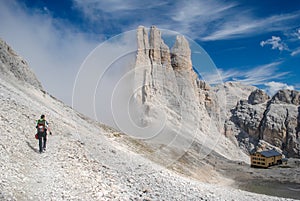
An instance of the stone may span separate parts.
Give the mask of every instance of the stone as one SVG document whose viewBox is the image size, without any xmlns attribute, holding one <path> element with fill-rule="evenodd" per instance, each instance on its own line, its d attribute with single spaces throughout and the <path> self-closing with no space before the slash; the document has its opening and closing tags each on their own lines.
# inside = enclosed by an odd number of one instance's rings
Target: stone
<svg viewBox="0 0 300 201">
<path fill-rule="evenodd" d="M 8 71 L 10 63 L 2 62 L 5 66 L 1 70 L 5 73 L 0 75 L 1 102 L 0 107 L 0 159 L 0 200 L 37 200 L 41 198 L 45 200 L 139 200 L 143 199 L 156 200 L 261 200 L 284 200 L 279 198 L 242 191 L 220 183 L 214 184 L 200 182 L 189 173 L 195 173 L 199 176 L 206 176 L 209 181 L 218 178 L 220 182 L 226 178 L 218 174 L 207 176 L 212 163 L 221 163 L 225 166 L 232 153 L 235 158 L 238 148 L 232 141 L 216 132 L 210 132 L 209 127 L 212 114 L 224 106 L 219 104 L 224 97 L 214 91 L 217 87 L 208 85 L 194 77 L 195 73 L 189 68 L 180 67 L 185 61 L 177 61 L 176 71 L 171 65 L 171 56 L 166 45 L 161 40 L 158 30 L 153 27 L 153 44 L 149 45 L 148 34 L 142 26 L 137 34 L 141 42 L 139 47 L 149 47 L 145 52 L 142 48 L 137 51 L 137 63 L 143 64 L 141 81 L 146 81 L 148 86 L 136 91 L 145 99 L 136 99 L 138 103 L 148 107 L 149 113 L 144 115 L 150 118 L 155 112 L 154 107 L 160 104 L 161 108 L 156 113 L 165 113 L 171 122 L 164 128 L 172 128 L 179 133 L 180 143 L 167 142 L 176 148 L 160 152 L 163 158 L 151 153 L 151 160 L 144 155 L 148 147 L 141 143 L 136 147 L 137 140 L 131 139 L 124 134 L 117 138 L 111 138 L 115 130 L 99 123 L 81 114 L 54 98 L 43 92 L 37 87 L 29 87 L 25 78 Z M 225 83 L 221 88 L 227 88 L 226 94 L 234 98 L 227 106 L 234 105 L 226 113 L 228 122 L 232 123 L 232 137 L 248 125 L 256 124 L 256 119 L 262 119 L 260 126 L 267 128 L 262 133 L 265 140 L 272 141 L 272 124 L 279 131 L 284 130 L 289 131 L 283 134 L 288 141 L 286 152 L 292 153 L 294 132 L 295 122 L 299 122 L 299 106 L 295 105 L 296 101 L 290 100 L 292 104 L 281 101 L 277 103 L 269 102 L 252 105 L 247 102 L 247 98 L 251 92 L 250 88 L 236 83 Z M 48 115 L 54 134 L 48 138 L 47 154 L 41 156 L 36 151 L 37 142 L 33 137 L 36 116 L 40 111 L 41 107 Z M 172 157 L 174 152 L 178 150 L 189 136 L 194 142 L 184 150 L 185 154 L 174 163 L 184 161 L 179 175 L 166 165 L 159 165 L 153 161 Z M 217 139 L 216 147 L 208 150 L 210 154 L 200 158 L 207 147 L 202 146 L 201 142 L 206 144 Z M 160 53 L 154 51 L 151 60 L 149 55 L 150 47 L 157 47 L 159 43 L 161 48 Z M 294 172 L 288 178 L 295 182 L 299 181 L 299 177 Z M 259 145 L 266 148 L 268 142 L 260 140 Z M 72 133 L 80 134 L 80 142 Z M 184 128 L 180 130 L 177 123 L 181 123 Z M 198 171 L 201 166 L 205 168 L 205 172 Z M 203 133 L 193 128 L 203 129 Z M 157 144 L 164 143 L 163 138 Z M 188 122 L 181 122 L 180 117 Z M 138 73 L 134 79 L 139 80 Z M 159 148 L 167 146 L 157 146 L 153 148 Z M 174 130 L 167 130 L 167 134 Z M 116 150 L 114 154 L 109 150 Z M 231 113 L 235 118 L 230 118 Z M 258 138 L 261 136 L 258 130 Z M 177 49 L 182 48 L 177 45 Z M 27 179 L 22 176 L 26 175 Z"/>
<path fill-rule="evenodd" d="M 270 99 L 268 97 L 265 93 L 259 90 L 255 90 L 250 95 L 247 102 L 245 101 L 240 101 L 232 112 L 232 115 L 229 120 L 234 123 L 238 130 L 241 130 L 247 134 L 240 138 L 239 141 L 243 143 L 244 141 L 244 137 L 249 138 L 253 146 L 246 146 L 251 148 L 261 140 L 263 140 L 271 145 L 281 149 L 286 156 L 293 157 L 299 157 L 299 142 L 298 138 L 299 126 L 299 108 L 298 106 L 299 92 L 290 90 L 282 90 L 277 93 Z"/>
<path fill-rule="evenodd" d="M 270 97 L 263 91 L 259 89 L 254 90 L 256 91 L 251 92 L 251 93 L 248 98 L 248 103 L 253 105 L 263 103 L 270 99 Z"/>
<path fill-rule="evenodd" d="M 192 70 L 191 54 L 191 50 L 190 50 L 188 41 L 186 40 L 184 36 L 180 35 L 177 35 L 175 43 L 171 50 L 171 64 L 174 70 Z"/>
<path fill-rule="evenodd" d="M 8 81 L 12 81 L 11 79 L 12 79 L 16 81 L 21 81 L 31 85 L 41 90 L 43 90 L 41 83 L 39 81 L 24 59 L 17 55 L 17 53 L 5 42 L 0 38 L 0 76 L 4 78 L 4 76 Z M 7 79 L 9 77 L 10 79 Z"/>
<path fill-rule="evenodd" d="M 169 152 L 169 147 L 173 147 L 179 150 L 184 150 L 192 144 L 201 144 L 208 147 L 203 149 L 210 150 L 210 147 L 217 147 L 219 153 L 227 157 L 231 157 L 231 153 L 227 155 L 228 151 L 224 151 L 228 146 L 224 137 L 219 131 L 225 127 L 223 122 L 226 116 L 219 111 L 227 108 L 220 104 L 220 98 L 224 101 L 224 96 L 216 93 L 213 90 L 205 81 L 199 79 L 197 73 L 192 69 L 191 51 L 189 43 L 185 37 L 180 35 L 176 36 L 175 42 L 170 52 L 168 47 L 164 42 L 162 38 L 161 33 L 155 26 L 150 27 L 148 35 L 146 28 L 140 26 L 137 30 L 137 37 L 138 47 L 134 72 L 135 93 L 134 98 L 135 108 L 137 116 L 135 122 L 142 127 L 147 127 L 159 125 L 157 119 L 164 119 L 164 128 L 154 137 L 147 140 L 148 143 L 162 145 L 168 145 L 167 149 L 161 151 Z M 159 152 L 159 162 L 173 160 L 172 158 L 164 157 L 164 154 Z M 228 144 L 234 152 L 240 152 L 234 143 Z M 182 152 L 177 152 L 173 157 L 178 157 Z M 177 136 L 176 142 L 172 140 L 173 136 Z M 138 135 L 147 135 L 146 131 Z M 218 146 L 214 146 L 215 142 L 219 142 Z M 204 139 L 208 140 L 203 144 Z M 175 145 L 169 144 L 171 141 Z M 206 155 L 206 152 L 201 153 Z"/>
<path fill-rule="evenodd" d="M 279 90 L 272 98 L 272 102 L 275 103 L 282 103 L 293 104 L 297 106 L 299 105 L 300 101 L 300 92 L 293 90 L 286 89 L 284 90 Z"/>
</svg>

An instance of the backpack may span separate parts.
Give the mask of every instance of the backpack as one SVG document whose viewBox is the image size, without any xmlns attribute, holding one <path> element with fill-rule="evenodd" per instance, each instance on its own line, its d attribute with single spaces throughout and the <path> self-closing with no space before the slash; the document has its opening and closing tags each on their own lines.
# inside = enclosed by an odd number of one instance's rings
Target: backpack
<svg viewBox="0 0 300 201">
<path fill-rule="evenodd" d="M 45 126 L 46 128 L 45 124 L 46 124 L 45 120 L 38 120 L 37 125 L 36 129 L 37 127 L 37 132 L 40 133 L 44 133 L 45 131 Z"/>
</svg>

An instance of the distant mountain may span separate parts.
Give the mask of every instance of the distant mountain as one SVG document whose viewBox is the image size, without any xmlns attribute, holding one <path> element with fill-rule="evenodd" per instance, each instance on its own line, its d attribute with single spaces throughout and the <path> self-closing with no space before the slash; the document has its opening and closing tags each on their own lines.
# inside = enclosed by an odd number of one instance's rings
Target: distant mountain
<svg viewBox="0 0 300 201">
<path fill-rule="evenodd" d="M 246 160 L 240 149 L 248 153 L 260 148 L 261 142 L 265 142 L 264 149 L 270 149 L 274 146 L 280 149 L 287 157 L 300 157 L 299 136 L 300 120 L 299 91 L 281 90 L 270 99 L 263 91 L 254 87 L 231 82 L 215 86 L 210 86 L 204 81 L 199 79 L 192 67 L 191 54 L 188 41 L 182 36 L 177 36 L 175 44 L 170 50 L 161 37 L 161 32 L 153 25 L 148 32 L 147 28 L 140 26 L 137 31 L 138 50 L 135 67 L 135 104 L 139 106 L 137 120 L 141 126 L 150 127 L 164 114 L 165 128 L 149 141 L 167 145 L 169 149 L 185 149 L 190 144 L 197 144 L 203 148 L 198 154 L 202 156 L 213 150 L 219 154 L 231 160 Z M 176 135 L 176 140 L 172 140 Z"/>
<path fill-rule="evenodd" d="M 271 98 L 261 90 L 257 89 L 251 93 L 247 99 L 238 101 L 236 107 L 232 109 L 230 118 L 226 125 L 226 131 L 227 135 L 236 135 L 241 146 L 246 148 L 250 151 L 257 148 L 258 142 L 264 141 L 282 150 L 287 157 L 293 157 L 300 158 L 300 140 L 299 136 L 300 126 L 300 92 L 293 90 L 280 90 Z M 229 123 L 229 122 L 233 122 L 233 124 Z"/>
<path fill-rule="evenodd" d="M 1 71 L 0 80 L 0 200 L 214 200 L 218 199 L 231 200 L 269 200 L 275 197 L 255 194 L 235 189 L 229 186 L 223 187 L 219 184 L 226 185 L 228 180 L 214 170 L 210 164 L 215 164 L 215 160 L 210 158 L 199 160 L 198 155 L 188 150 L 186 156 L 179 159 L 183 165 L 183 175 L 178 174 L 143 157 L 143 153 L 149 151 L 143 142 L 126 136 L 126 135 L 99 123 L 77 112 L 43 91 L 39 82 L 24 60 L 15 53 L 5 42 L 1 41 L 0 52 Z M 36 132 L 35 121 L 41 114 L 45 114 L 53 134 L 52 136 L 48 135 L 47 151 L 41 155 L 38 151 L 38 142 L 34 137 Z M 176 62 L 178 66 L 178 72 L 170 75 L 170 79 L 174 79 L 181 72 L 186 75 L 194 75 L 190 69 L 182 69 L 180 62 Z M 179 87 L 184 97 L 189 98 L 191 94 L 186 94 L 185 87 L 190 85 L 184 80 L 178 80 L 184 85 Z M 218 183 L 217 185 L 205 183 L 186 177 L 190 172 L 194 172 L 193 177 L 211 183 Z M 166 107 L 175 104 L 171 95 L 166 103 Z M 151 93 L 144 98 L 141 103 L 150 102 Z M 194 150 L 201 151 L 199 144 L 192 144 Z M 180 116 L 174 113 L 174 123 L 175 123 Z M 193 112 L 190 106 L 185 109 L 185 112 Z M 186 44 L 183 38 L 179 38 L 178 42 Z M 198 165 L 200 160 L 203 166 L 193 169 Z M 202 85 L 203 90 L 208 90 L 203 82 Z M 171 152 L 164 156 L 172 158 Z M 205 108 L 201 105 L 201 111 L 205 112 Z M 170 114 L 179 111 L 169 111 Z M 149 123 L 146 118 L 144 123 Z M 194 106 L 199 106 L 195 102 Z"/>
</svg>

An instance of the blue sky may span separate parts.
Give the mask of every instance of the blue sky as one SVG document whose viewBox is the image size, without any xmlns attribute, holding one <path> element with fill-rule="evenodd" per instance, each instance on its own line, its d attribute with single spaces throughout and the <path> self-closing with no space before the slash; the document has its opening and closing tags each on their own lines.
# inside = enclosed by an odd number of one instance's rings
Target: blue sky
<svg viewBox="0 0 300 201">
<path fill-rule="evenodd" d="M 93 0 L 13 0 L 9 1 L 0 0 L 0 37 L 6 41 L 21 55 L 25 58 L 36 73 L 46 89 L 52 94 L 70 104 L 72 92 L 72 88 L 77 71 L 87 55 L 100 43 L 120 33 L 135 29 L 140 25 L 148 26 L 155 25 L 159 28 L 176 31 L 192 39 L 202 46 L 210 56 L 221 73 L 224 81 L 238 81 L 257 86 L 264 89 L 271 94 L 280 88 L 300 89 L 300 1 L 272 0 L 217 0 L 167 1 L 113 0 L 109 1 Z"/>
</svg>

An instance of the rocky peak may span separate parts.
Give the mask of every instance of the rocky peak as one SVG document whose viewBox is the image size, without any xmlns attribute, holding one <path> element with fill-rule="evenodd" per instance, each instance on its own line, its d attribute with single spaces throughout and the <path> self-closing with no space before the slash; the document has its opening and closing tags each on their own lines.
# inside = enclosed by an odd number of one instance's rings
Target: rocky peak
<svg viewBox="0 0 300 201">
<path fill-rule="evenodd" d="M 163 42 L 161 36 L 161 32 L 154 26 L 153 25 L 150 29 L 150 36 L 149 40 L 150 44 L 149 55 L 151 62 L 161 63 L 161 47 Z"/>
<path fill-rule="evenodd" d="M 238 82 L 226 82 L 223 84 L 218 85 L 214 87 L 213 86 L 213 90 L 216 94 L 219 91 L 225 90 L 226 95 L 225 97 L 223 96 L 222 98 L 226 98 L 226 109 L 229 113 L 230 111 L 230 110 L 236 107 L 237 103 L 241 100 L 247 100 L 252 91 L 256 90 L 257 88 L 253 86 L 248 86 Z"/>
<path fill-rule="evenodd" d="M 145 63 L 147 61 L 148 57 L 149 46 L 148 33 L 145 27 L 141 26 L 139 26 L 137 30 L 137 44 L 138 48 L 137 53 L 137 57 L 136 64 L 139 65 L 141 63 Z"/>
<path fill-rule="evenodd" d="M 149 38 L 147 29 L 143 26 L 139 26 L 137 30 L 137 38 L 138 50 L 136 60 L 136 65 L 162 65 L 167 68 L 173 67 L 173 69 L 177 71 L 184 70 L 192 70 L 191 53 L 188 42 L 183 35 L 177 35 L 174 46 L 172 47 L 171 54 L 169 48 L 164 42 L 162 38 L 160 30 L 154 26 L 151 26 L 149 32 Z"/>
<path fill-rule="evenodd" d="M 176 37 L 174 45 L 171 49 L 171 54 L 168 46 L 163 41 L 161 32 L 153 25 L 149 30 L 144 27 L 139 27 L 137 31 L 138 48 L 134 72 L 134 83 L 135 93 L 134 98 L 136 118 L 134 121 L 139 125 L 149 128 L 159 126 L 163 119 L 164 127 L 156 133 L 155 137 L 149 138 L 150 144 L 168 145 L 165 150 L 161 151 L 158 156 L 160 163 L 166 162 L 180 156 L 184 149 L 192 144 L 204 145 L 208 150 L 218 141 L 216 152 L 231 159 L 232 155 L 223 150 L 232 149 L 235 154 L 245 156 L 236 149 L 227 148 L 231 146 L 236 148 L 234 144 L 228 145 L 224 136 L 220 137 L 218 131 L 224 128 L 221 124 L 221 116 L 218 101 L 216 100 L 219 96 L 213 94 L 211 87 L 206 83 L 199 79 L 192 67 L 191 54 L 189 43 L 185 37 L 180 35 Z M 161 158 L 165 153 L 165 151 L 175 153 L 171 157 L 165 158 Z M 134 132 L 141 136 L 146 135 L 146 132 Z M 173 149 L 176 146 L 176 153 L 170 150 L 169 148 Z M 205 154 L 205 150 L 201 153 L 197 150 L 197 154 Z M 164 114 L 164 119 L 160 116 Z M 176 135 L 176 139 L 172 138 Z"/>
<path fill-rule="evenodd" d="M 280 90 L 273 96 L 272 101 L 274 103 L 285 103 L 290 104 L 299 105 L 300 101 L 300 92 L 293 90 L 286 89 L 284 90 Z"/>
<path fill-rule="evenodd" d="M 148 38 L 148 33 L 147 29 L 143 26 L 139 26 L 137 30 L 137 37 L 138 51 L 136 59 L 136 64 L 149 65 L 158 64 L 158 65 L 162 64 L 164 67 L 169 68 L 171 67 L 170 51 L 169 48 L 164 42 L 161 37 L 161 33 L 159 29 L 158 30 L 155 26 L 151 26 L 149 36 Z"/>
<path fill-rule="evenodd" d="M 19 81 L 25 82 L 37 88 L 42 89 L 41 83 L 38 80 L 35 75 L 29 67 L 27 63 L 24 59 L 17 55 L 17 53 L 8 45 L 1 39 L 0 40 L 0 72 L 2 76 L 3 74 L 5 78 L 9 77 L 9 80 L 13 79 L 14 80 L 15 79 Z"/>
<path fill-rule="evenodd" d="M 273 96 L 271 100 L 269 98 L 263 91 L 257 89 L 252 91 L 248 98 L 248 101 L 239 101 L 239 103 L 233 111 L 232 109 L 232 115 L 230 119 L 235 125 L 239 129 L 238 134 L 239 142 L 250 150 L 255 146 L 258 146 L 258 141 L 263 140 L 271 145 L 281 149 L 286 156 L 291 157 L 300 157 L 298 136 L 299 128 L 299 118 L 300 114 L 299 105 L 299 98 L 300 94 L 298 91 L 290 90 L 280 90 Z M 251 145 L 249 147 L 249 141 Z"/>
<path fill-rule="evenodd" d="M 180 70 L 184 69 L 191 70 L 192 68 L 191 56 L 191 52 L 188 41 L 187 41 L 185 37 L 181 35 L 179 35 L 176 37 L 176 41 L 174 45 L 171 50 L 171 63 L 174 70 Z"/>
<path fill-rule="evenodd" d="M 206 91 L 209 91 L 211 87 L 210 86 L 209 84 L 202 80 L 196 80 L 197 87 L 200 89 L 202 89 Z"/>
<path fill-rule="evenodd" d="M 176 129 L 178 125 L 188 129 L 175 134 L 188 140 L 191 135 L 196 137 L 192 139 L 194 144 L 203 143 L 201 136 L 207 137 L 213 141 L 217 135 L 216 132 L 224 132 L 225 136 L 240 146 L 244 150 L 251 151 L 258 145 L 259 141 L 263 140 L 273 146 L 276 146 L 289 156 L 295 157 L 299 157 L 299 121 L 300 114 L 299 110 L 300 96 L 299 92 L 292 90 L 281 90 L 271 98 L 264 91 L 252 86 L 243 85 L 242 83 L 232 82 L 225 83 L 221 85 L 211 87 L 203 81 L 198 79 L 197 74 L 192 70 L 191 52 L 188 41 L 182 36 L 177 36 L 175 43 L 170 52 L 168 47 L 163 41 L 161 33 L 156 27 L 152 26 L 148 32 L 144 27 L 139 27 L 138 32 L 138 51 L 136 60 L 135 73 L 136 93 L 135 97 L 137 103 L 141 104 L 141 115 L 138 117 L 143 121 L 141 125 L 151 125 L 150 123 L 159 118 L 159 114 L 165 114 L 167 121 L 166 125 L 168 125 L 162 134 L 158 135 L 156 140 L 163 144 L 160 137 L 169 135 L 168 131 Z M 227 142 L 225 140 L 217 146 L 217 152 L 229 158 L 231 157 L 223 151 L 230 146 L 236 146 Z M 220 114 L 221 108 L 226 110 L 224 113 Z M 198 129 L 197 134 L 193 131 L 194 127 Z M 225 118 L 225 124 L 219 120 Z M 213 125 L 209 124 L 214 117 Z M 154 109 L 160 107 L 159 112 Z M 210 128 L 214 128 L 213 133 Z"/>
<path fill-rule="evenodd" d="M 145 50 L 145 51 L 149 49 L 148 34 L 146 28 L 143 26 L 139 26 L 137 30 L 137 38 L 138 50 Z"/>
<path fill-rule="evenodd" d="M 259 89 L 257 89 L 252 92 L 251 93 L 248 98 L 248 103 L 252 105 L 263 103 L 270 99 L 270 97 L 263 91 Z"/>
</svg>

